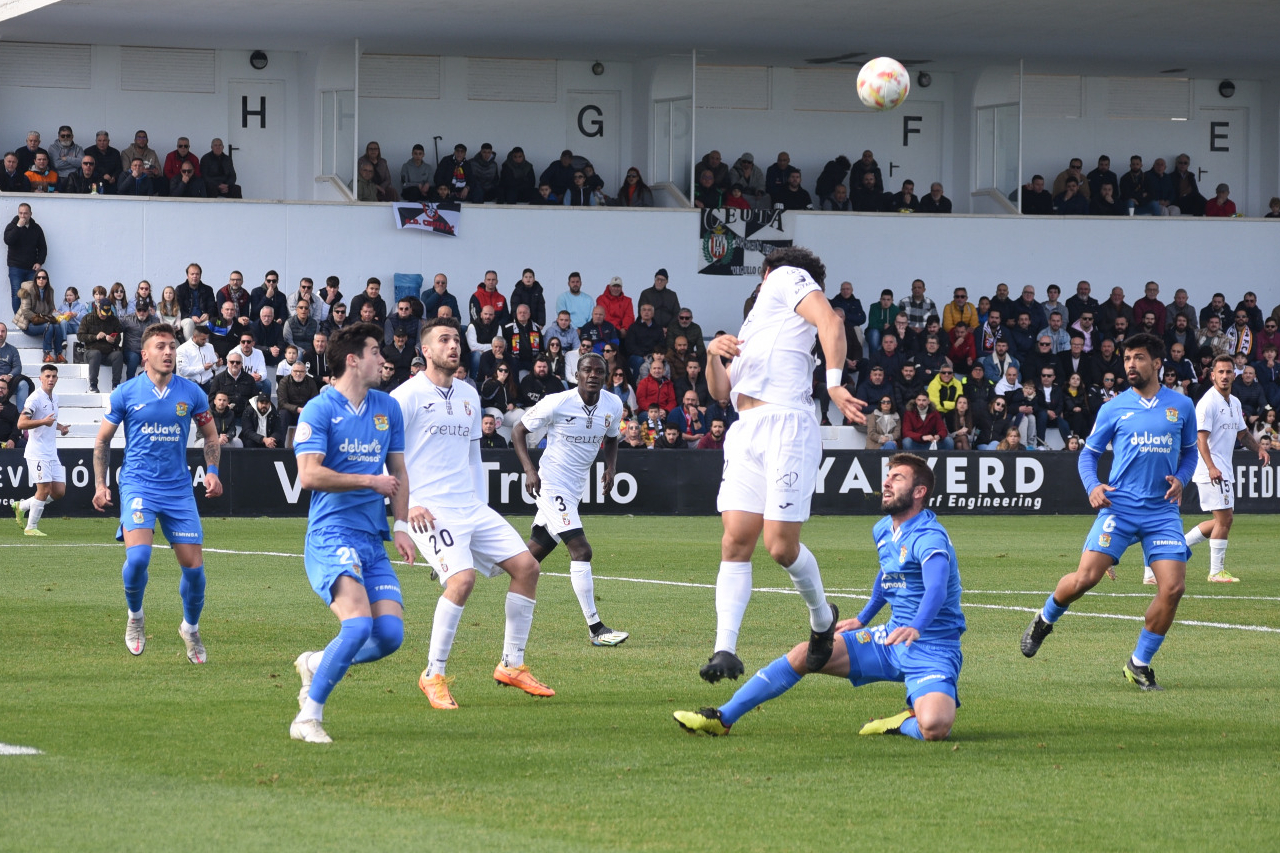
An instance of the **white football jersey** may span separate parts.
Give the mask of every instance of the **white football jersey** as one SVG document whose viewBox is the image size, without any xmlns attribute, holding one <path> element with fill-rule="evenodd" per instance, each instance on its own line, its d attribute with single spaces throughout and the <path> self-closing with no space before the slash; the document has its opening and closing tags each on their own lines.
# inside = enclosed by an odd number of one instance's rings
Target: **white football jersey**
<svg viewBox="0 0 1280 853">
<path fill-rule="evenodd" d="M 1197 430 L 1209 432 L 1208 441 L 1211 459 L 1222 475 L 1224 482 L 1230 483 L 1234 482 L 1232 456 L 1238 433 L 1246 427 L 1240 401 L 1231 394 L 1225 400 L 1216 388 L 1211 388 L 1196 405 Z M 1210 479 L 1207 467 L 1202 456 L 1197 452 L 1197 462 L 1192 481 L 1198 483 L 1209 483 Z"/>
<path fill-rule="evenodd" d="M 476 494 L 471 464 L 471 445 L 480 439 L 482 412 L 478 392 L 469 384 L 455 381 L 446 389 L 431 383 L 424 371 L 403 383 L 391 393 L 402 409 L 405 433 L 405 460 L 410 486 L 410 506 L 420 506 L 430 510 L 436 507 L 468 507 L 483 500 Z"/>
<path fill-rule="evenodd" d="M 522 416 L 521 422 L 531 433 L 547 428 L 547 445 L 538 466 L 543 491 L 579 499 L 589 487 L 591 467 L 604 438 L 619 437 L 623 406 L 619 397 L 605 390 L 601 390 L 598 402 L 593 406 L 587 406 L 577 388 L 545 396 Z"/>
<path fill-rule="evenodd" d="M 793 267 L 781 267 L 771 271 L 763 283 L 755 303 L 739 332 L 740 353 L 730 365 L 730 376 L 732 381 L 731 400 L 737 407 L 739 394 L 746 394 L 759 400 L 789 408 L 812 411 L 813 374 L 816 364 L 812 351 L 816 340 L 816 328 L 795 312 L 795 308 L 810 293 L 822 289 L 805 270 Z"/>
<path fill-rule="evenodd" d="M 27 460 L 57 460 L 56 438 L 57 434 L 56 421 L 60 404 L 56 394 L 50 395 L 38 386 L 28 397 L 24 404 L 23 413 L 31 420 L 41 420 L 52 415 L 55 419 L 55 425 L 34 428 L 28 431 L 28 441 L 24 455 Z"/>
</svg>

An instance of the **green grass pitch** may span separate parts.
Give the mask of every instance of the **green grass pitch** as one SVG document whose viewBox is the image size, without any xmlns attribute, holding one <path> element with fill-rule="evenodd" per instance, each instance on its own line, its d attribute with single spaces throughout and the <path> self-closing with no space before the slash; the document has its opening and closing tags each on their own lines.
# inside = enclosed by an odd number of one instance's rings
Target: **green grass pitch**
<svg viewBox="0 0 1280 853">
<path fill-rule="evenodd" d="M 286 734 L 299 690 L 292 660 L 330 640 L 336 622 L 308 588 L 302 566 L 303 520 L 206 519 L 207 603 L 201 625 L 211 663 L 192 667 L 181 650 L 177 568 L 167 550 L 155 550 L 146 602 L 150 641 L 136 660 L 122 646 L 125 614 L 113 520 L 44 520 L 49 539 L 32 544 L 10 521 L 0 532 L 0 743 L 37 747 L 43 755 L 0 755 L 0 850 L 142 850 L 735 851 L 855 849 L 942 850 L 1275 850 L 1280 842 L 1280 576 L 1271 516 L 1245 516 L 1233 528 L 1229 565 L 1242 584 L 1208 585 L 1206 547 L 1194 554 L 1178 621 L 1154 664 L 1165 693 L 1142 694 L 1120 675 L 1149 596 L 1135 551 L 1120 567 L 1120 577 L 1079 602 L 1033 661 L 1018 653 L 1018 637 L 1059 576 L 1075 567 L 1087 517 L 944 518 L 959 552 L 967 620 L 959 715 L 951 740 L 935 744 L 855 735 L 867 718 L 895 713 L 904 703 L 900 684 L 853 688 L 839 679 L 815 676 L 740 721 L 728 738 L 691 738 L 672 722 L 671 711 L 723 703 L 737 684 L 706 685 L 695 674 L 712 647 L 718 518 L 589 518 L 600 611 L 607 624 L 633 634 L 621 648 L 591 648 L 560 549 L 545 564 L 527 662 L 559 695 L 542 701 L 496 685 L 490 676 L 501 649 L 505 581 L 481 579 L 464 616 L 449 667 L 460 711 L 434 712 L 415 686 L 425 661 L 438 587 L 421 567 L 400 569 L 407 608 L 406 645 L 390 659 L 353 669 L 327 703 L 325 726 L 336 742 L 329 747 L 293 743 Z M 760 550 L 739 652 L 751 673 L 807 636 L 807 615 L 784 573 Z M 875 571 L 868 518 L 817 518 L 804 531 L 830 592 L 847 616 L 860 609 Z"/>
</svg>

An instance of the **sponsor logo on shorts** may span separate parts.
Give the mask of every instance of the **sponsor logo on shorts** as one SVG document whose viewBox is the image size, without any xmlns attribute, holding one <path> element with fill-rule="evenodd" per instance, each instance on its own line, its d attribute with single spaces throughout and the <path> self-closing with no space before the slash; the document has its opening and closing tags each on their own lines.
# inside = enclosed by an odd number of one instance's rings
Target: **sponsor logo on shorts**
<svg viewBox="0 0 1280 853">
<path fill-rule="evenodd" d="M 855 635 L 857 642 L 861 644 L 865 644 L 869 642 L 871 638 L 869 631 L 858 631 Z"/>
<path fill-rule="evenodd" d="M 191 539 L 198 538 L 199 534 L 197 532 L 185 531 L 177 531 L 172 534 L 176 538 L 180 538 Z"/>
<path fill-rule="evenodd" d="M 789 487 L 793 486 L 797 483 L 800 476 L 798 472 L 786 472 L 778 477 L 776 481 L 777 484 L 782 486 Z"/>
<path fill-rule="evenodd" d="M 380 584 L 373 587 L 373 591 L 390 591 L 400 593 L 401 591 L 399 585 L 389 584 Z"/>
<path fill-rule="evenodd" d="M 373 420 L 376 430 L 381 431 L 387 431 L 389 428 L 389 421 L 386 415 L 375 415 Z"/>
<path fill-rule="evenodd" d="M 176 412 L 177 416 L 182 417 L 186 416 L 189 408 L 187 403 L 181 402 L 176 404 Z"/>
<path fill-rule="evenodd" d="M 1101 547 L 1109 547 L 1111 543 L 1111 536 L 1105 533 L 1101 533 L 1098 538 L 1098 542 Z"/>
<path fill-rule="evenodd" d="M 939 674 L 931 674 L 915 680 L 917 684 L 921 684 L 932 681 L 943 680 L 946 676 Z"/>
<path fill-rule="evenodd" d="M 1156 546 L 1185 546 L 1185 540 L 1165 539 L 1156 539 L 1151 543 Z"/>
</svg>

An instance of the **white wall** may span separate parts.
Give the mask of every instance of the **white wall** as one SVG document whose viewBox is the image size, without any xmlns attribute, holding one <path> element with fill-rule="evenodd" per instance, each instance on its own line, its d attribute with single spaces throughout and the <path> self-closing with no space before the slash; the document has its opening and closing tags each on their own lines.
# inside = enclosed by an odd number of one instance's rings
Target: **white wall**
<svg viewBox="0 0 1280 853">
<path fill-rule="evenodd" d="M 447 273 L 451 289 L 463 304 L 489 267 L 498 271 L 501 290 L 507 294 L 524 267 L 533 267 L 553 305 L 571 270 L 581 271 L 587 292 L 598 295 L 613 274 L 624 278 L 624 292 L 636 299 L 660 266 L 669 269 L 671 286 L 707 333 L 740 326 L 742 304 L 756 283 L 748 279 L 698 276 L 698 219 L 693 211 L 465 206 L 458 239 L 395 229 L 387 206 L 308 202 L 284 203 L 52 197 L 32 199 L 35 218 L 45 229 L 50 247 L 48 267 L 56 290 L 75 284 L 86 297 L 93 285 L 122 281 L 130 289 L 143 277 L 159 287 L 180 282 L 187 262 L 201 263 L 207 283 L 221 287 L 233 267 L 244 272 L 247 287 L 257 286 L 267 268 L 277 268 L 291 293 L 300 277 L 340 276 L 345 294 L 354 294 L 369 275 L 379 276 L 388 288 L 395 272 Z M 968 286 L 973 302 L 1005 281 L 1013 293 L 1029 282 L 1042 294 L 1048 283 L 1058 283 L 1067 297 L 1081 278 L 1092 281 L 1094 295 L 1103 299 L 1112 286 L 1123 286 L 1131 303 L 1148 279 L 1157 280 L 1167 301 L 1178 286 L 1187 288 L 1197 309 L 1220 289 L 1235 303 L 1246 289 L 1257 291 L 1261 308 L 1268 313 L 1280 298 L 1273 271 L 1280 267 L 1280 223 L 1260 220 L 1042 218 L 959 216 L 949 217 L 810 213 L 795 215 L 795 242 L 817 250 L 828 267 L 828 291 L 833 294 L 841 280 L 849 279 L 866 306 L 886 287 L 903 296 L 913 278 L 923 278 L 933 299 L 946 302 L 955 284 Z M 5 217 L 16 210 L 17 198 L 2 201 Z"/>
</svg>

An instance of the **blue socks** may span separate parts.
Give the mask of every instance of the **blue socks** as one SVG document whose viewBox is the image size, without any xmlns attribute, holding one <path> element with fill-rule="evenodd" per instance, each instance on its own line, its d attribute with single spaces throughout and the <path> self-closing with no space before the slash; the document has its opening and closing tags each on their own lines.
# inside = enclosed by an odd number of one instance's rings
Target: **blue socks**
<svg viewBox="0 0 1280 853">
<path fill-rule="evenodd" d="M 1067 610 L 1070 605 L 1060 605 L 1055 601 L 1052 592 L 1047 599 L 1042 611 L 1043 618 L 1051 624 L 1055 623 Z"/>
<path fill-rule="evenodd" d="M 1140 632 L 1137 644 L 1132 656 L 1134 662 L 1140 665 L 1147 666 L 1158 651 L 1165 637 L 1149 632 L 1144 628 Z"/>
<path fill-rule="evenodd" d="M 800 681 L 802 676 L 794 670 L 785 656 L 775 660 L 760 670 L 739 689 L 726 704 L 720 707 L 721 719 L 725 725 L 731 725 L 749 711 L 769 700 L 780 696 Z"/>
<path fill-rule="evenodd" d="M 195 567 L 180 567 L 182 575 L 179 586 L 179 591 L 183 604 L 184 618 L 188 625 L 197 625 L 204 605 L 206 581 L 203 565 Z"/>
<path fill-rule="evenodd" d="M 395 652 L 402 645 L 404 634 L 404 624 L 402 618 L 394 615 L 385 614 L 373 618 L 371 636 L 359 650 L 351 663 L 362 664 L 378 660 Z"/>
<path fill-rule="evenodd" d="M 917 718 L 913 715 L 903 723 L 899 730 L 899 734 L 918 740 L 924 740 Z"/>
<path fill-rule="evenodd" d="M 359 651 L 371 637 L 374 620 L 370 617 L 354 617 L 342 621 L 339 633 L 326 648 L 320 665 L 314 676 L 307 696 L 318 704 L 323 705 L 333 689 L 346 673 Z"/>
<path fill-rule="evenodd" d="M 148 545 L 137 545 L 126 548 L 126 557 L 122 570 L 123 583 L 128 609 L 135 613 L 142 611 L 143 598 L 148 580 L 148 569 L 152 546 Z"/>
</svg>

